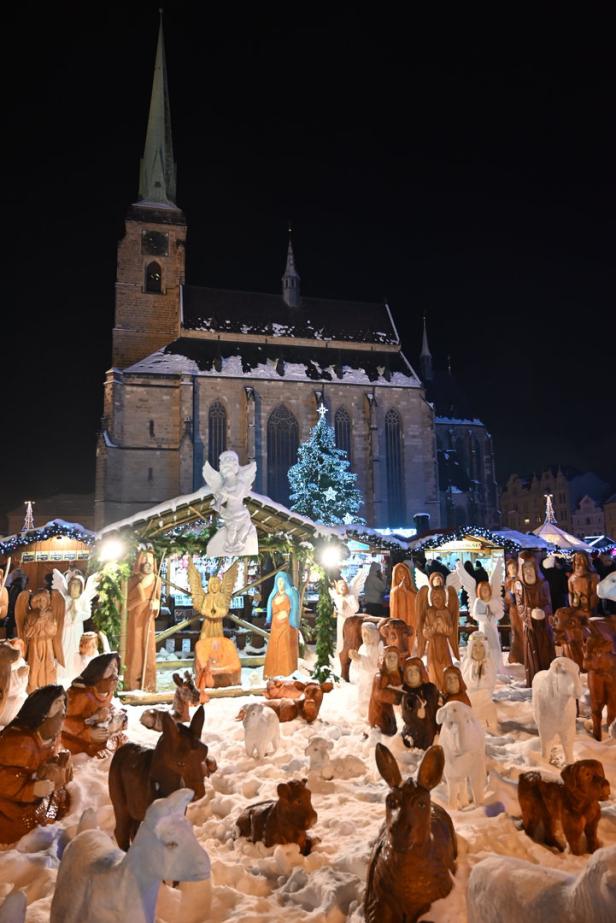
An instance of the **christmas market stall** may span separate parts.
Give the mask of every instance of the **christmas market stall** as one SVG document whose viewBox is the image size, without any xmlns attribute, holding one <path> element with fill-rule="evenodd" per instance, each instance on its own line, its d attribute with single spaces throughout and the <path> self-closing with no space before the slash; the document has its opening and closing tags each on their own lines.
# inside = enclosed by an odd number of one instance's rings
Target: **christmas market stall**
<svg viewBox="0 0 616 923">
<path fill-rule="evenodd" d="M 51 576 L 54 569 L 63 573 L 70 569 L 76 569 L 85 573 L 88 568 L 88 563 L 95 540 L 95 534 L 79 524 L 55 519 L 40 527 L 24 530 L 4 538 L 0 542 L 0 557 L 1 565 L 9 584 L 12 570 L 14 576 L 18 569 L 28 579 L 24 585 L 31 589 L 36 589 L 51 583 Z"/>
</svg>

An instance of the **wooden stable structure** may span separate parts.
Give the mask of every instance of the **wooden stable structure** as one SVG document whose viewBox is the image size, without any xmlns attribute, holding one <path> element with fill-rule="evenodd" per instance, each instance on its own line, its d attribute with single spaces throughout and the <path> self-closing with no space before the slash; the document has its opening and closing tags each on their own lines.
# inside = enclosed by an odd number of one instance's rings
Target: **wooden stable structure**
<svg viewBox="0 0 616 923">
<path fill-rule="evenodd" d="M 70 568 L 77 568 L 85 574 L 88 569 L 88 562 L 95 540 L 95 533 L 76 523 L 69 523 L 62 520 L 53 520 L 38 528 L 20 532 L 0 540 L 0 556 L 1 566 L 6 567 L 10 558 L 12 571 L 19 568 L 28 576 L 28 589 L 36 589 L 46 585 L 46 578 L 50 575 L 54 568 L 64 572 Z"/>
</svg>

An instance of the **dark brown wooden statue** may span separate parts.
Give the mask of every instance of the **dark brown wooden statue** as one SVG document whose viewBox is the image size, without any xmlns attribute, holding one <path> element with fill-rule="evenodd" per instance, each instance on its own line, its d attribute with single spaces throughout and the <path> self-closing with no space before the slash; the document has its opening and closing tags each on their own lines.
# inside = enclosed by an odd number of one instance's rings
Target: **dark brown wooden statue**
<svg viewBox="0 0 616 923">
<path fill-rule="evenodd" d="M 98 755 L 103 756 L 107 752 L 119 746 L 126 741 L 123 732 L 127 724 L 127 716 L 125 710 L 113 706 L 112 701 L 117 689 L 120 667 L 120 658 L 118 653 L 106 653 L 93 658 L 83 671 L 81 675 L 74 679 L 67 692 L 68 703 L 62 734 L 63 745 L 73 754 L 84 752 L 93 757 Z"/>
<path fill-rule="evenodd" d="M 176 723 L 167 712 L 163 716 L 163 731 L 154 750 L 129 742 L 118 749 L 112 759 L 109 774 L 109 791 L 115 814 L 115 837 L 120 848 L 127 851 L 149 806 L 157 798 L 166 797 L 180 788 L 188 787 L 195 793 L 193 800 L 201 799 L 205 793 L 203 780 L 217 769 L 216 762 L 208 757 L 208 747 L 200 741 L 204 718 L 204 706 L 199 706 L 192 719 L 190 727 Z"/>
<path fill-rule="evenodd" d="M 391 736 L 396 735 L 397 729 L 396 719 L 393 706 L 400 703 L 402 695 L 402 680 L 400 652 L 396 646 L 387 646 L 384 650 L 380 669 L 375 675 L 373 681 L 368 713 L 368 720 L 371 727 L 378 728 L 384 735 Z"/>
<path fill-rule="evenodd" d="M 261 841 L 267 848 L 279 844 L 298 843 L 302 855 L 309 855 L 312 847 L 312 841 L 306 831 L 316 824 L 318 817 L 311 804 L 311 792 L 306 787 L 306 778 L 279 784 L 277 788 L 278 800 L 260 802 L 246 808 L 238 818 L 236 823 L 240 836 L 246 837 L 253 843 Z"/>
<path fill-rule="evenodd" d="M 318 717 L 325 692 L 330 692 L 333 688 L 333 683 L 327 681 L 322 683 L 312 682 L 306 684 L 302 693 L 298 698 L 283 698 L 279 699 L 268 697 L 264 704 L 276 712 L 280 722 L 287 722 L 299 717 L 308 723 L 314 722 Z"/>
<path fill-rule="evenodd" d="M 588 672 L 588 686 L 590 694 L 593 731 L 594 738 L 600 741 L 602 737 L 601 729 L 603 709 L 607 706 L 607 723 L 609 727 L 616 718 L 616 655 L 613 651 L 611 641 L 598 634 L 593 634 L 585 641 L 584 662 L 584 667 Z"/>
<path fill-rule="evenodd" d="M 441 747 L 435 746 L 426 751 L 419 768 L 416 782 L 409 778 L 403 782 L 397 762 L 386 746 L 376 744 L 376 759 L 378 770 L 390 789 L 386 799 L 386 819 L 373 850 L 369 866 L 364 904 L 365 923 L 416 923 L 436 900 L 446 897 L 452 889 L 456 870 L 457 842 L 451 818 L 442 807 L 431 803 L 430 791 L 441 782 L 444 766 L 444 755 Z"/>
<path fill-rule="evenodd" d="M 591 853 L 601 846 L 596 835 L 601 812 L 599 802 L 610 798 L 610 786 L 601 763 L 596 760 L 580 760 L 565 767 L 561 772 L 562 783 L 543 780 L 539 772 L 534 771 L 521 773 L 518 783 L 518 794 L 524 830 L 532 838 L 537 838 L 541 833 L 544 844 L 564 852 L 565 845 L 559 835 L 561 829 L 573 854 L 580 855 L 587 851 Z M 586 851 L 583 845 L 582 834 L 586 837 Z"/>
<path fill-rule="evenodd" d="M 573 555 L 573 572 L 569 578 L 568 582 L 569 602 L 571 607 L 580 610 L 588 615 L 596 615 L 598 603 L 597 588 L 599 580 L 598 574 L 591 570 L 588 556 L 583 552 L 578 552 Z"/>
<path fill-rule="evenodd" d="M 411 655 L 414 642 L 414 628 L 401 619 L 395 618 L 387 618 L 379 627 L 379 632 L 384 642 L 385 646 L 394 646 L 398 648 L 402 660 Z"/>
<path fill-rule="evenodd" d="M 506 565 L 506 574 L 504 588 L 504 602 L 505 612 L 509 619 L 511 628 L 510 643 L 510 649 L 508 659 L 509 663 L 524 664 L 524 642 L 522 621 L 517 606 L 515 592 L 515 584 L 517 580 L 518 566 L 516 560 L 510 559 Z"/>
<path fill-rule="evenodd" d="M 553 629 L 553 634 L 555 647 L 562 648 L 562 655 L 576 662 L 582 672 L 583 668 L 584 650 L 584 640 L 587 633 L 586 628 L 588 624 L 588 619 L 586 614 L 580 610 L 572 607 L 560 607 L 550 619 Z"/>
<path fill-rule="evenodd" d="M 151 692 L 156 692 L 156 669 L 155 620 L 159 613 L 162 584 L 156 570 L 156 562 L 152 551 L 141 550 L 138 554 L 135 562 L 132 576 L 128 579 L 127 600 L 128 617 L 127 634 L 126 659 L 124 678 L 124 688 L 128 690 L 141 689 Z"/>
<path fill-rule="evenodd" d="M 555 655 L 551 626 L 548 618 L 552 613 L 549 587 L 542 575 L 534 555 L 529 551 L 524 551 L 519 554 L 518 565 L 518 575 L 514 585 L 516 604 L 523 625 L 524 647 L 524 662 L 527 686 L 532 686 L 533 675 L 542 670 L 547 670 Z"/>
<path fill-rule="evenodd" d="M 0 732 L 0 843 L 13 843 L 35 827 L 53 823 L 69 811 L 69 798 L 65 786 L 72 778 L 72 767 L 69 752 L 61 748 L 61 731 L 66 709 L 66 694 L 62 686 L 48 684 L 30 694 L 13 721 Z"/>
<path fill-rule="evenodd" d="M 417 657 L 406 658 L 403 667 L 403 691 L 401 712 L 403 721 L 403 728 L 401 734 L 404 746 L 426 750 L 431 746 L 438 729 L 436 715 L 439 705 L 439 692 L 436 686 L 430 682 L 428 674 L 421 658 Z"/>
<path fill-rule="evenodd" d="M 444 690 L 442 696 L 443 705 L 453 701 L 458 701 L 472 707 L 472 704 L 467 693 L 467 688 L 459 668 L 455 666 L 450 666 L 445 669 L 444 674 Z"/>
<path fill-rule="evenodd" d="M 170 713 L 171 716 L 176 723 L 190 723 L 190 708 L 209 701 L 209 696 L 205 695 L 205 700 L 196 685 L 190 671 L 184 671 L 184 677 L 177 673 L 171 674 L 176 687 Z M 140 717 L 140 722 L 146 727 L 160 733 L 163 729 L 162 715 L 168 710 L 164 708 L 153 708 L 144 710 Z"/>
</svg>

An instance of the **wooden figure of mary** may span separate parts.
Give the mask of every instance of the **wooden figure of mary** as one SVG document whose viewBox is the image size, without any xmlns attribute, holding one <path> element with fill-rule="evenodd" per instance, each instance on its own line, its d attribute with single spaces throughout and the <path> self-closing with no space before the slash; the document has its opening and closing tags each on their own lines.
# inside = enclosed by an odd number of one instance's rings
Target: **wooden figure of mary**
<svg viewBox="0 0 616 923">
<path fill-rule="evenodd" d="M 268 599 L 266 625 L 271 631 L 268 643 L 263 672 L 265 678 L 291 675 L 298 667 L 299 594 L 286 572 L 276 574 L 274 587 Z"/>
</svg>

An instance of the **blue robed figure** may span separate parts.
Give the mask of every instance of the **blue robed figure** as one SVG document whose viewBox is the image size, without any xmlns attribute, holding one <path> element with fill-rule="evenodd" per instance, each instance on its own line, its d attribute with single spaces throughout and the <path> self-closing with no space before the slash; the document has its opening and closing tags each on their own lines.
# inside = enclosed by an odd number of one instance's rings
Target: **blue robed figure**
<svg viewBox="0 0 616 923">
<path fill-rule="evenodd" d="M 298 631 L 300 623 L 299 594 L 286 571 L 276 574 L 274 587 L 267 601 L 267 611 L 266 626 L 271 627 L 263 673 L 264 677 L 290 676 L 298 667 Z"/>
</svg>

